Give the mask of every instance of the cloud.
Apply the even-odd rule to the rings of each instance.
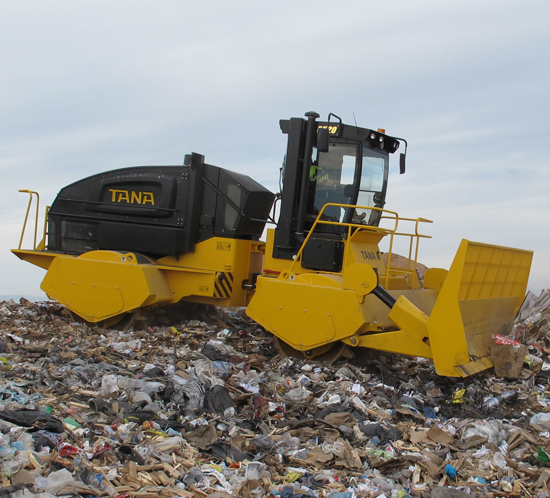
[[[3,3],[0,7],[0,54],[4,71],[0,83],[0,168],[3,178],[0,206],[3,240],[11,238],[11,247],[19,241],[15,226],[23,216],[26,202],[17,188],[39,189],[46,205],[63,186],[84,177],[110,169],[142,164],[181,164],[184,153],[202,152],[209,163],[246,173],[275,191],[286,145],[277,120],[316,110],[324,117],[331,111],[364,127],[382,128],[409,141],[407,175],[397,176],[397,162],[393,166],[387,208],[432,219],[433,240],[426,241],[425,264],[448,266],[462,236],[536,249],[532,281],[541,288],[550,284],[550,272],[539,255],[550,249],[543,227],[548,225],[548,158],[550,58],[547,49],[550,36],[546,26],[550,5],[541,0],[530,3],[529,9],[518,3],[493,4],[468,1],[453,4],[429,0],[384,3],[354,0],[345,3],[284,1],[264,5],[248,0],[236,3],[204,2],[84,1],[44,1],[37,3]],[[3,273],[0,295],[16,288],[31,294],[39,286],[35,276],[18,280],[11,268],[27,268],[4,249],[0,256]]]

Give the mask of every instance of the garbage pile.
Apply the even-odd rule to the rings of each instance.
[[[356,497],[550,497],[550,292],[544,291],[539,297],[530,294],[511,329],[495,340],[495,369],[464,379],[438,378],[429,360],[366,351],[362,356],[329,364],[279,356],[271,337],[245,316],[243,309],[181,308],[174,314],[161,310],[153,323],[134,319],[119,331],[76,322],[62,306],[49,302],[0,302],[0,497],[105,496],[123,498],[242,496],[247,498]],[[504,375],[496,375],[497,366],[503,368]]]

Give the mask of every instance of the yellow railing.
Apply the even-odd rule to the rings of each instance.
[[[312,236],[317,226],[321,224],[347,227],[347,240],[350,240],[353,234],[359,231],[368,231],[378,233],[384,236],[389,235],[389,246],[384,287],[388,288],[391,271],[396,271],[402,274],[408,273],[412,274],[416,274],[419,244],[421,238],[431,238],[431,236],[420,233],[419,228],[420,223],[433,223],[433,221],[423,218],[409,218],[399,217],[397,212],[391,211],[375,207],[330,203],[323,206],[298,252],[294,261],[289,269],[292,272],[295,265],[301,260],[304,249],[309,240]],[[365,210],[376,211],[382,213],[380,221],[385,220],[391,222],[388,228],[384,227],[367,225],[359,223],[345,223],[337,221],[323,220],[324,211],[329,207],[339,207],[345,209]],[[404,237],[409,237],[409,251],[407,268],[392,268],[391,265],[395,236]],[[398,230],[401,222],[414,223],[413,230],[408,232]],[[343,265],[345,268],[350,248],[349,244],[345,244]]]
[[[383,210],[382,209],[373,207],[372,210],[378,210],[390,213],[395,216],[395,229],[390,232],[387,266],[387,271],[385,277],[385,287],[388,288],[390,274],[390,270],[395,271],[405,270],[412,275],[416,274],[418,259],[419,244],[421,238],[431,238],[431,236],[419,233],[419,223],[433,223],[433,221],[425,218],[409,218],[399,217],[397,213]],[[409,237],[409,249],[407,257],[408,261],[406,269],[392,268],[391,261],[393,252],[394,236]],[[414,223],[414,232],[399,232],[398,229],[399,222],[409,222]],[[387,219],[390,217],[382,216],[381,219]]]
[[[20,250],[22,247],[24,237],[31,208],[32,206],[34,196],[36,196],[36,210],[34,228],[33,250],[41,249],[45,248],[46,233],[47,227],[47,217],[49,208],[46,206],[46,211],[43,232],[43,236],[40,243],[37,244],[38,231],[39,211],[40,199],[38,193],[34,191],[23,189],[19,190],[20,192],[29,194],[29,200],[26,212],[22,230],[18,249]]]

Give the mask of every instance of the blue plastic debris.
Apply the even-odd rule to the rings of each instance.
[[[427,418],[434,418],[436,417],[436,413],[434,409],[429,407],[424,407],[424,416]]]
[[[453,466],[449,464],[448,463],[445,467],[445,472],[449,479],[453,479],[456,478],[457,472],[456,468]]]

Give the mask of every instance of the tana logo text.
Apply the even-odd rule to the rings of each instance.
[[[109,189],[112,195],[110,200],[115,203],[137,204],[142,205],[149,204],[153,205],[155,204],[153,192],[146,192],[129,190],[115,189]]]

